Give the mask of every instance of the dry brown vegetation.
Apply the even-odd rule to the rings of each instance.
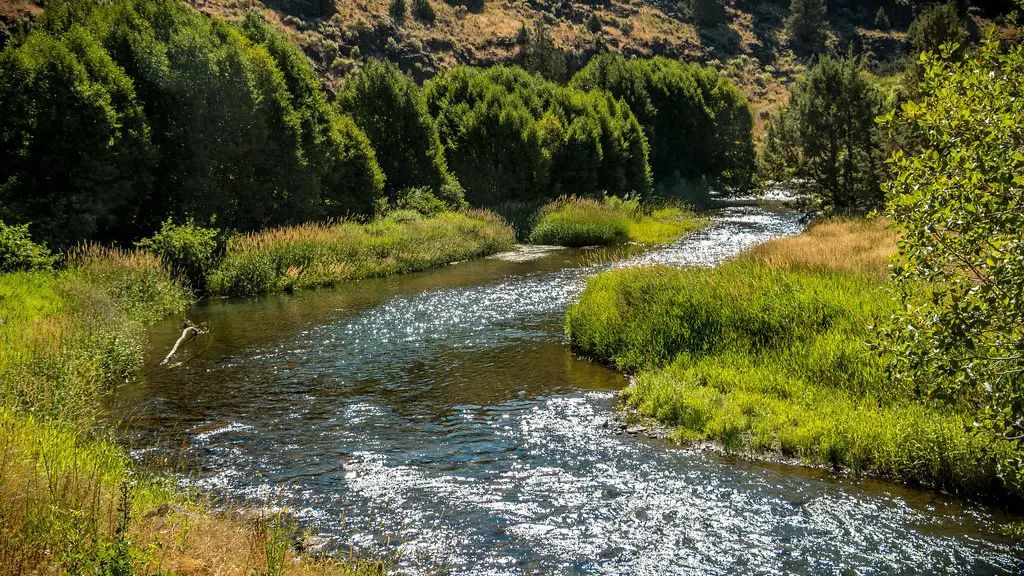
[[[871,220],[857,219],[839,219],[822,221],[811,226],[804,234],[771,241],[758,246],[741,256],[742,260],[761,262],[773,268],[782,269],[799,269],[817,271],[838,271],[880,277],[886,276],[889,259],[896,253],[897,234],[891,229],[890,222],[882,217]]]

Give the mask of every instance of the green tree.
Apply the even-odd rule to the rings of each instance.
[[[690,11],[697,24],[703,27],[712,27],[724,23],[729,19],[723,0],[690,0]]]
[[[891,27],[890,20],[884,6],[880,6],[876,14],[875,19],[875,27],[880,30],[884,31],[888,31]]]
[[[809,194],[817,204],[817,208],[826,212],[850,213],[865,212],[880,206],[883,200],[880,186],[883,175],[882,165],[884,154],[881,135],[874,120],[882,111],[882,96],[863,71],[860,59],[822,55],[793,88],[789,104],[770,119],[765,140],[764,161],[766,176]]]
[[[10,222],[33,222],[34,235],[61,250],[85,239],[119,240],[121,226],[130,230],[133,216],[123,209],[146,197],[153,182],[148,171],[152,160],[148,124],[129,77],[113,61],[98,42],[77,24],[59,38],[42,31],[33,32],[20,47],[9,47],[0,54],[0,158],[0,216]]]
[[[356,122],[366,133],[386,177],[388,197],[393,201],[402,189],[429,186],[438,197],[454,206],[462,202],[462,190],[448,169],[434,120],[428,111],[426,101],[420,89],[408,75],[404,74],[392,63],[373,60],[366,63],[360,71],[347,79],[338,99],[340,108],[353,116]]]
[[[392,20],[398,23],[404,22],[406,11],[406,4],[405,0],[390,0],[388,8],[388,13]]]
[[[528,35],[526,42],[521,45],[518,56],[518,63],[528,71],[538,73],[546,79],[554,81],[562,81],[566,73],[566,53],[555,44],[548,27],[539,23],[532,34]]]
[[[888,212],[900,234],[900,257],[894,274],[906,308],[888,332],[888,347],[895,357],[894,372],[910,385],[936,397],[981,409],[981,428],[1002,435],[1016,445],[1016,452],[1004,459],[1004,480],[1019,491],[1024,484],[1024,322],[1024,210],[1020,210],[1024,181],[1024,101],[1018,96],[1024,79],[1024,47],[1001,46],[993,32],[977,54],[962,60],[952,59],[950,52],[924,56],[921,101],[908,103],[888,121],[910,124],[925,144],[919,153],[908,155],[898,150],[892,159],[897,175],[887,184]]]
[[[27,224],[18,226],[7,225],[0,221],[0,274],[18,271],[47,270],[51,268],[56,259],[44,245],[33,242],[29,233]]]
[[[650,145],[650,162],[655,181],[664,182],[677,176],[691,180],[708,180],[711,184],[735,189],[750,188],[755,170],[755,155],[751,132],[753,121],[747,101],[738,88],[712,70],[661,58],[628,60],[619,55],[606,54],[594,58],[572,79],[570,86],[585,90],[599,89],[607,91],[627,104],[641,125]]]
[[[828,23],[826,6],[824,0],[791,0],[790,13],[785,22],[785,27],[790,43],[801,49],[814,52],[819,51],[823,48],[826,40]]]
[[[959,14],[956,6],[952,1],[944,4],[939,4],[925,10],[914,20],[908,31],[908,39],[911,45],[913,54],[917,55],[923,52],[938,52],[941,46],[948,43],[960,43],[960,49],[950,55],[961,55],[967,39],[967,33]]]
[[[411,10],[415,18],[428,23],[434,23],[436,16],[434,9],[428,0],[412,0]]]

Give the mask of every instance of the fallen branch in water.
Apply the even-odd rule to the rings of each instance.
[[[177,352],[179,347],[200,335],[206,334],[206,332],[187,319],[183,320],[183,332],[173,347],[164,359],[159,363],[163,366],[169,365],[171,359]],[[172,368],[182,363],[178,363],[171,366]]]

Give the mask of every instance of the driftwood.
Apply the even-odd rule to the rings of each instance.
[[[184,344],[192,340],[198,336],[206,334],[204,330],[190,321],[185,319],[182,324],[183,330],[181,335],[165,358],[161,361],[160,365],[164,366],[168,366],[180,347]],[[179,363],[170,366],[172,367],[180,365]]]

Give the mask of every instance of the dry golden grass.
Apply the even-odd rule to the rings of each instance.
[[[773,268],[847,272],[882,278],[886,276],[888,260],[897,252],[897,235],[890,227],[890,222],[882,217],[870,220],[860,219],[848,219],[828,220],[814,224],[804,233],[800,235],[771,241],[756,247],[741,256],[740,260],[761,262]]]

